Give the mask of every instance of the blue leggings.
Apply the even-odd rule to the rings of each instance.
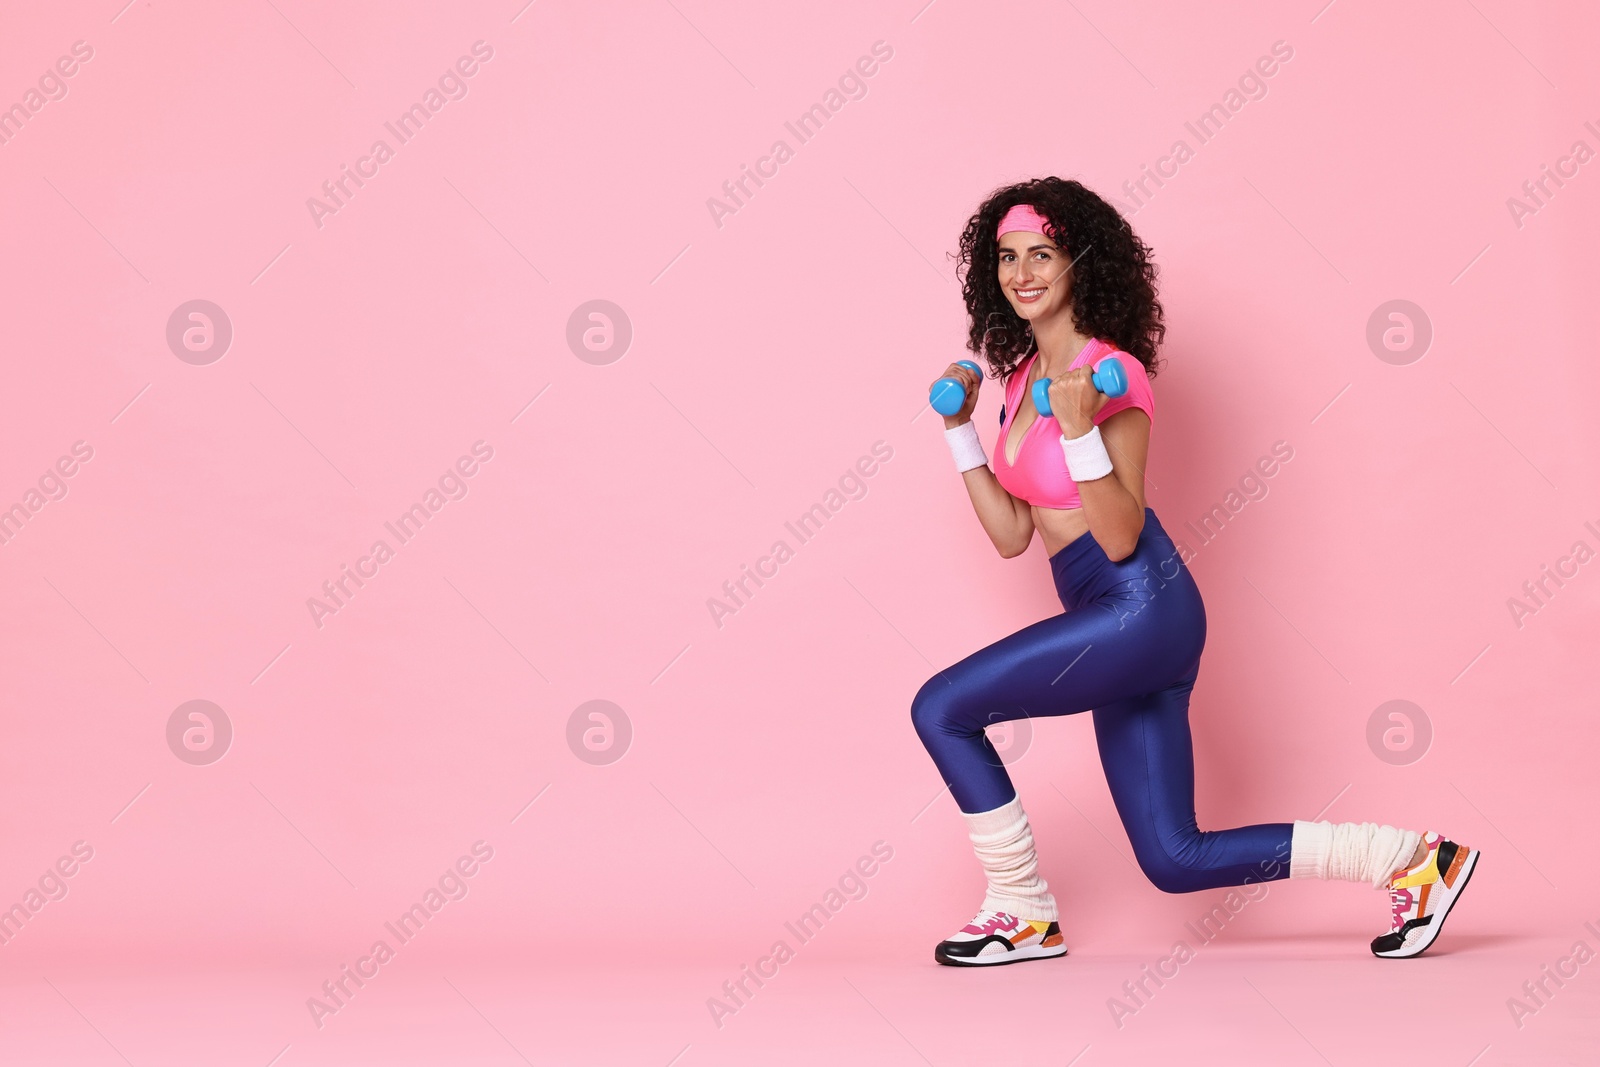
[[[974,653],[926,681],[911,705],[914,725],[962,812],[990,811],[1017,796],[1004,765],[983,730],[988,723],[1092,711],[1095,734],[1109,788],[1141,869],[1159,890],[1178,893],[1287,878],[1292,823],[1271,823],[1208,831],[1198,830],[1194,809],[1194,769],[1188,706],[1205,640],[1205,612],[1198,587],[1152,509],[1146,508],[1144,525],[1133,554],[1113,563],[1090,532],[1083,534],[1049,558],[1063,613],[1033,624]]]

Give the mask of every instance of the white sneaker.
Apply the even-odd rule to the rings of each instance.
[[[1065,955],[1068,950],[1056,920],[1024,920],[1007,913],[986,910],[980,912],[956,934],[936,946],[934,956],[938,963],[959,966],[980,966],[1004,964]]]
[[[1468,882],[1479,857],[1479,851],[1430,833],[1424,835],[1424,844],[1428,851],[1425,859],[1414,867],[1396,873],[1389,882],[1393,918],[1390,932],[1372,940],[1371,949],[1374,955],[1384,958],[1409,958],[1417,956],[1430,946],[1440,933],[1444,920]]]

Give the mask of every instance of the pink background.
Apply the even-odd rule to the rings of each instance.
[[[1600,977],[1583,968],[1519,1028],[1506,1002],[1600,923],[1586,824],[1596,807],[1593,649],[1600,634],[1600,564],[1589,563],[1519,629],[1506,602],[1600,523],[1593,324],[1600,161],[1590,162],[1519,228],[1506,202],[1600,123],[1599,20],[1586,4],[993,4],[482,3],[98,2],[12,16],[0,41],[0,104],[16,102],[80,39],[94,54],[0,149],[6,244],[0,507],[18,503],[78,440],[94,453],[0,550],[0,686],[7,710],[0,903],[17,901],[79,840],[94,854],[0,951],[0,1060],[9,1063],[887,1063],[1236,1061],[1351,1064],[1389,1055],[1483,1065],[1557,1061],[1596,1040]],[[1039,721],[1014,769],[1073,952],[1065,961],[977,974],[935,967],[931,947],[973,913],[982,887],[959,817],[909,724],[910,697],[934,670],[1059,609],[1041,546],[1001,561],[978,526],[923,396],[964,344],[964,311],[949,254],[967,217],[995,186],[1054,173],[1112,195],[1184,138],[1195,155],[1131,217],[1157,255],[1168,322],[1147,496],[1177,538],[1282,440],[1294,455],[1191,565],[1206,599],[1210,641],[1193,701],[1200,826],[1321,817],[1436,829],[1484,850],[1474,889],[1425,963],[1388,967],[1365,948],[1388,921],[1383,895],[1349,884],[1275,883],[1121,1028],[1106,1005],[1225,894],[1162,895],[1133,867],[1083,716]],[[494,857],[320,1029],[305,1004],[480,839]],[[894,857],[743,1009],[716,1026],[705,1003],[776,940],[880,839]],[[494,457],[320,629],[306,604],[481,439]],[[198,698],[222,707],[235,734],[223,759],[196,767],[167,747],[173,709]],[[1421,706],[1434,732],[1423,758],[1393,766],[1367,747],[1368,716],[1394,698]],[[1368,317],[1394,298],[1415,302],[1433,325],[1425,356],[1394,366],[1367,347]],[[180,361],[165,340],[173,310],[198,298],[224,309],[234,338],[215,363]],[[568,717],[595,698],[619,705],[633,730],[623,759],[591,766],[568,747]],[[567,345],[568,318],[595,298],[620,306],[633,330],[623,357],[598,366]],[[480,39],[494,53],[406,145],[384,130]],[[1204,146],[1186,128],[1278,41],[1294,54]],[[893,455],[806,545],[784,531],[880,440]],[[785,129],[880,40],[894,52],[808,144]],[[320,228],[305,203],[382,137],[396,153]],[[796,554],[719,628],[706,603],[782,537]],[[706,202],[782,137],[794,155],[720,228]],[[977,414],[990,450],[1001,390],[988,381]]]

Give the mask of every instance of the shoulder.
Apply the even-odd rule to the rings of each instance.
[[[1131,382],[1136,374],[1148,383],[1149,379],[1148,372],[1143,363],[1135,356],[1121,349],[1107,343],[1107,349],[1094,359],[1096,365],[1106,359],[1114,357],[1122,363],[1129,376]]]
[[[1114,348],[1095,360],[1095,366],[1099,367],[1106,359],[1114,358],[1120,361],[1128,381],[1128,390],[1123,396],[1108,400],[1095,417],[1096,424],[1121,411],[1134,407],[1140,408],[1153,421],[1155,404],[1152,384],[1147,370],[1142,362],[1127,352]]]

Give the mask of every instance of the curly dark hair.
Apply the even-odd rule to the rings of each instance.
[[[998,242],[995,232],[1001,219],[1014,204],[1032,204],[1066,240],[1057,241],[1073,264],[1071,306],[1077,332],[1108,341],[1139,360],[1153,378],[1158,371],[1157,350],[1164,337],[1163,309],[1156,295],[1157,268],[1150,249],[1112,205],[1077,181],[1048,176],[1000,188],[990,195],[968,222],[961,236],[957,270],[969,314],[968,350],[983,357],[997,377],[1006,377],[1032,350],[1031,331],[1009,303],[998,281]]]

